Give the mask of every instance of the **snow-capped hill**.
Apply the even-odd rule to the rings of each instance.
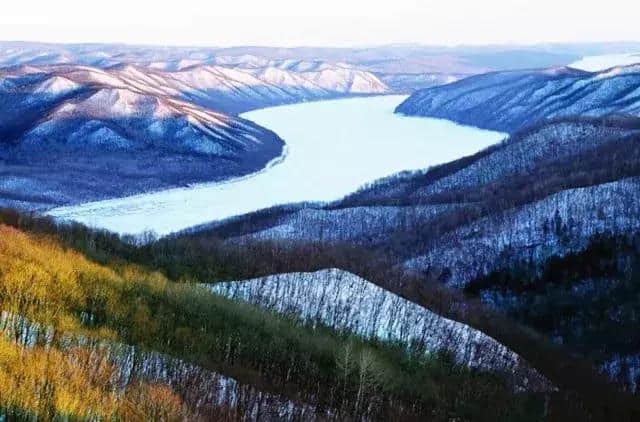
[[[413,192],[412,196],[429,195],[445,192],[449,189],[473,188],[504,179],[512,175],[528,171],[545,162],[566,159],[603,146],[615,140],[627,138],[640,134],[640,130],[630,130],[626,128],[599,124],[595,122],[577,122],[565,121],[536,128],[522,134],[516,134],[492,153],[482,157],[460,170],[450,175],[445,176]]]
[[[354,71],[353,76],[351,80],[350,92],[357,93],[367,94],[372,93],[384,93],[389,91],[388,87],[377,77],[367,72],[358,71]]]
[[[81,134],[87,134],[88,146],[110,147],[109,150],[127,148],[143,149],[155,146],[187,153],[193,153],[240,159],[249,151],[258,151],[261,147],[261,131],[254,125],[244,123],[235,118],[210,111],[181,101],[140,93],[126,89],[116,88],[102,88],[85,98],[69,100],[56,107],[25,134],[21,148],[34,147],[65,148],[71,141],[76,147],[80,147]]]
[[[611,114],[640,114],[640,66],[614,68],[595,73],[564,67],[530,71],[498,72],[470,77],[451,84],[418,91],[397,107],[396,111],[403,114],[444,118],[484,128],[510,132],[545,119],[577,115],[601,116]]]
[[[272,84],[284,88],[292,88],[296,89],[320,92],[324,90],[324,89],[311,81],[303,75],[295,73],[276,67],[267,67],[265,68],[257,69],[253,74],[263,83]]]
[[[47,79],[33,89],[33,94],[36,95],[40,94],[51,95],[58,95],[70,92],[78,89],[82,86],[66,78],[59,76],[55,76]]]
[[[291,71],[304,72],[318,71],[333,67],[351,67],[344,63],[330,63],[323,61],[295,60],[297,59],[282,59],[280,60],[273,60],[268,63],[269,66]]]
[[[547,380],[515,353],[492,338],[466,325],[443,317],[409,301],[349,272],[333,269],[309,273],[294,273],[280,274],[244,281],[219,283],[209,286],[214,293],[255,304],[272,311],[295,316],[309,322],[317,322],[338,330],[382,341],[422,347],[426,353],[445,350],[451,353],[457,362],[475,368],[510,372],[518,388],[531,391],[548,390],[550,386]]]
[[[636,233],[640,231],[640,220],[632,204],[632,198],[637,196],[640,191],[640,178],[631,178],[606,184],[566,190],[549,196],[539,201],[501,213],[491,215],[460,227],[441,237],[428,246],[428,251],[406,261],[404,265],[407,269],[447,268],[448,284],[455,287],[464,287],[473,279],[507,267],[511,260],[530,259],[539,262],[554,256],[561,256],[584,249],[594,235]],[[551,229],[551,224],[557,220],[565,223],[570,234],[570,239],[566,239],[567,231]]]
[[[70,67],[43,69],[44,70],[55,72],[64,72],[66,77],[75,81],[78,83],[89,85],[94,85],[126,88],[126,83],[122,80],[113,72],[109,72],[101,69],[84,66],[74,66]]]
[[[386,93],[389,89],[372,74],[348,68],[336,67],[324,68],[320,71],[303,72],[293,71],[273,66],[245,68],[233,68],[216,65],[199,65],[176,71],[167,71],[142,67],[130,64],[123,64],[106,69],[102,69],[81,65],[44,66],[40,67],[21,68],[19,74],[54,75],[58,78],[64,78],[77,85],[95,88],[123,88],[144,94],[170,97],[195,103],[201,106],[229,113],[235,113],[265,106],[292,103],[314,99],[333,98],[351,95]]]
[[[635,64],[640,63],[640,54],[630,54],[626,53],[624,54],[608,54],[593,56],[587,56],[570,64],[569,67],[595,72],[602,71],[610,68]]]
[[[223,55],[214,57],[213,60],[214,63],[219,65],[226,66],[243,67],[250,68],[265,67],[269,65],[270,60],[268,58],[262,57],[250,54],[243,54],[238,56],[228,55]]]
[[[226,145],[226,149],[231,152],[256,143],[254,139],[261,136],[256,126],[237,118],[225,115],[185,101],[179,85],[172,87],[169,79],[163,78],[163,74],[147,74],[135,66],[128,65],[107,71],[85,66],[62,66],[42,67],[38,73],[22,68],[11,74],[5,74],[3,80],[13,82],[14,87],[12,91],[21,93],[32,103],[40,109],[40,115],[34,123],[36,126],[50,120],[65,120],[100,119],[112,121],[119,119],[134,119],[139,122],[146,121],[151,126],[153,119],[176,119],[192,124],[194,133],[212,137]],[[56,98],[62,102],[50,104],[46,113],[42,113],[42,101]],[[169,134],[155,131],[157,136],[165,136]],[[186,81],[194,84],[197,80],[192,79]],[[200,84],[205,85],[211,80],[206,80]],[[6,91],[5,96],[13,93]],[[156,130],[159,122],[155,122]],[[39,134],[43,131],[36,129]],[[243,139],[245,134],[250,136]]]
[[[190,95],[196,95],[208,104],[221,109],[230,108],[234,110],[243,111],[253,108],[290,103],[311,99],[333,98],[351,95],[388,93],[389,89],[373,74],[344,67],[314,65],[309,67],[304,67],[304,71],[276,65],[270,65],[231,68],[220,66],[197,66],[174,73],[166,73],[162,76],[168,81],[177,80],[192,89],[188,91]]]
[[[610,68],[600,72],[596,73],[598,78],[602,79],[614,77],[622,75],[631,74],[635,74],[640,73],[640,63],[636,63],[638,64],[633,64],[629,65]]]
[[[371,94],[379,94],[389,92],[388,88],[374,75],[370,73],[343,67],[335,67],[323,69],[317,72],[308,72],[304,74],[312,81],[319,86],[330,91],[342,93]]]
[[[23,181],[4,188],[1,195],[11,198],[8,205],[31,208],[30,202],[45,208],[56,205],[136,193],[154,188],[179,186],[188,183],[218,180],[246,174],[260,169],[283,151],[283,142],[273,132],[237,117],[215,111],[187,100],[186,88],[175,81],[164,78],[162,73],[148,73],[143,69],[129,65],[106,70],[83,66],[62,65],[11,69],[0,73],[0,103],[5,111],[0,117],[0,159],[9,164],[26,166],[17,179]]]
[[[346,67],[322,66],[321,70],[307,71],[290,70],[283,66],[243,66],[231,67],[219,65],[202,64],[188,67],[179,70],[169,71],[131,65],[119,65],[108,70],[92,69],[67,69],[69,78],[73,78],[73,74],[79,79],[112,86],[124,86],[156,95],[164,95],[193,102],[205,107],[232,113],[238,113],[256,108],[316,99],[334,98],[352,95],[387,93],[389,89],[376,77],[372,74]]]

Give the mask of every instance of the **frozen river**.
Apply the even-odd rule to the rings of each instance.
[[[630,54],[616,54],[600,55],[583,57],[582,59],[571,64],[569,66],[573,68],[594,72],[605,70],[615,66],[626,66],[640,63],[640,53]]]
[[[502,139],[504,134],[458,125],[445,120],[400,116],[392,112],[405,96],[380,96],[315,102],[268,108],[246,113],[242,116],[276,132],[287,144],[286,156],[267,169],[253,175],[221,183],[207,183],[144,194],[53,209],[50,215],[121,233],[135,234],[150,230],[162,235],[203,223],[245,213],[278,204],[303,201],[328,201],[338,199],[371,181],[403,170],[421,169],[471,154]]]

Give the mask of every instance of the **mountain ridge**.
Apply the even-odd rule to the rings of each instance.
[[[60,205],[102,199],[199,182],[219,181],[255,172],[282,154],[284,142],[274,133],[236,115],[241,112],[262,107],[314,100],[386,93],[389,89],[373,75],[348,66],[323,63],[295,62],[281,65],[284,69],[272,66],[256,68],[230,68],[217,65],[192,65],[180,71],[163,71],[124,62],[104,69],[81,64],[27,65],[0,69],[0,104],[7,110],[0,118],[0,159],[7,164],[0,190],[2,204],[24,208],[45,209]],[[61,162],[52,169],[51,154]],[[287,69],[301,67],[302,72]],[[53,177],[43,176],[50,171]]]
[[[417,91],[396,108],[396,112],[408,115],[444,118],[464,124],[470,124],[478,127],[512,133],[533,123],[554,118],[569,117],[576,115],[597,117],[615,114],[640,115],[640,67],[630,65],[597,72],[590,72],[564,67],[518,71],[496,72],[474,76],[443,86]]]

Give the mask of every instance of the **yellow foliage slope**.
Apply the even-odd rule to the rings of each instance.
[[[57,348],[39,345],[29,348],[12,341],[9,337],[0,335],[0,409],[15,410],[23,414],[37,415],[40,420],[48,420],[57,415],[68,415],[79,418],[135,420],[183,420],[187,411],[181,400],[168,386],[141,384],[127,388],[126,393],[111,383],[115,369],[100,352],[79,347],[63,351]],[[21,315],[56,328],[56,332],[71,332],[107,338],[117,337],[113,331],[103,328],[89,330],[81,322],[82,311],[94,308],[98,302],[100,308],[111,314],[118,313],[118,304],[128,280],[141,280],[148,286],[163,286],[167,281],[160,275],[143,271],[135,267],[125,267],[117,271],[91,262],[79,253],[63,248],[53,240],[29,235],[0,224],[0,309],[15,315]]]

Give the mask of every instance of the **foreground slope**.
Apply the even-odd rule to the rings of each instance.
[[[386,342],[399,343],[408,347],[417,347],[431,353],[446,351],[450,353],[456,362],[473,368],[506,371],[517,389],[525,391],[547,391],[552,388],[547,380],[515,353],[485,334],[466,325],[440,316],[351,273],[335,269],[309,273],[297,273],[279,274],[246,281],[219,283],[210,286],[213,292],[232,298],[252,303],[279,313],[297,316],[307,321],[324,324],[331,328]]]
[[[537,420],[543,411],[542,403],[535,395],[514,393],[503,372],[471,370],[440,354],[424,354],[421,349],[409,350],[404,346],[341,334],[321,324],[312,324],[290,316],[282,316],[218,296],[182,277],[173,282],[164,275],[181,268],[207,268],[210,262],[204,259],[194,267],[189,266],[189,256],[178,254],[179,242],[157,251],[154,244],[139,246],[122,241],[116,236],[78,226],[58,226],[51,221],[3,210],[0,219],[15,226],[28,228],[31,234],[0,223],[0,378],[0,414],[10,418],[46,418],[152,420],[292,420],[361,419],[372,420],[425,419],[448,421],[454,414],[481,420]],[[176,261],[153,272],[130,262],[138,262],[151,251],[153,259]],[[207,270],[234,265],[230,256]],[[486,399],[497,404],[485,410]],[[19,373],[22,383],[14,382]],[[189,278],[199,284],[205,280]]]
[[[546,119],[578,115],[587,116],[602,116],[614,114],[640,114],[640,65],[622,66],[594,73],[563,67],[526,71],[495,72],[471,77],[448,85],[417,91],[396,108],[396,112],[408,115],[439,117],[484,128],[512,133],[523,126]]]

